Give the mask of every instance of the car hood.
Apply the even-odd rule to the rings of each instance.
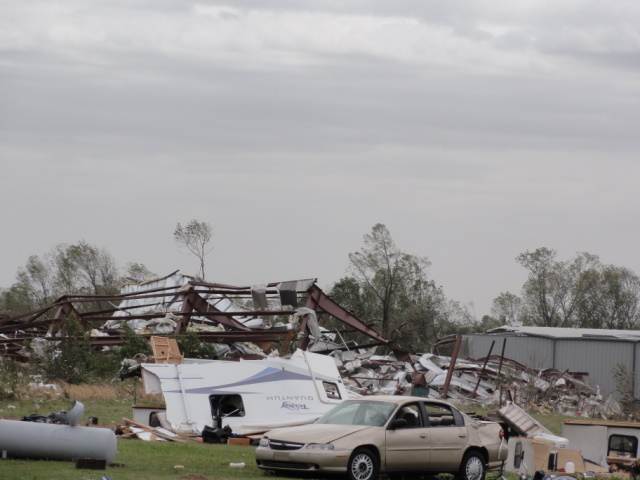
[[[282,428],[271,430],[264,435],[271,439],[291,442],[306,443],[329,443],[357,432],[373,428],[383,428],[381,427],[376,427],[357,425],[341,425],[319,424],[311,424],[307,425]]]

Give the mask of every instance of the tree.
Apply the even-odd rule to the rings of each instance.
[[[98,295],[112,295],[118,293],[122,279],[117,265],[111,254],[105,249],[100,249],[83,240],[73,245],[60,244],[54,250],[53,256],[57,269],[57,279],[62,291],[69,292],[73,294]]]
[[[634,416],[637,410],[634,392],[634,372],[630,372],[625,364],[621,363],[617,363],[612,371],[612,376],[614,380],[617,394],[620,401],[620,405],[625,416]]]
[[[408,296],[402,295],[403,309],[397,313],[400,320],[394,322],[394,328],[391,339],[395,342],[414,352],[426,351],[429,345],[441,337],[467,329],[473,322],[471,313],[467,307],[458,301],[447,299],[441,287],[437,287],[433,281],[423,281],[415,284],[412,289],[412,295]]]
[[[132,281],[136,283],[142,283],[159,277],[156,273],[150,271],[144,264],[129,262],[125,268],[125,280]]]
[[[523,287],[523,317],[526,323],[531,325],[557,327],[572,327],[579,326],[578,309],[582,301],[594,286],[592,271],[599,265],[598,257],[584,252],[580,253],[572,260],[565,262],[555,260],[556,251],[542,247],[532,252],[528,251],[519,255],[516,259],[522,266],[529,270],[529,276]]]
[[[380,316],[376,298],[371,290],[365,287],[354,277],[346,276],[331,286],[329,293],[332,299],[352,314],[361,319],[373,319]]]
[[[430,283],[426,278],[427,270],[430,265],[429,259],[408,254],[397,248],[386,226],[377,223],[369,234],[364,236],[364,247],[358,252],[349,254],[350,265],[349,270],[353,277],[377,299],[381,320],[381,335],[388,337],[399,320],[398,315],[406,303],[402,301],[425,294],[424,288]]]
[[[199,275],[204,281],[205,277],[205,265],[204,260],[206,255],[212,251],[213,247],[206,247],[212,238],[212,230],[210,224],[204,222],[200,222],[196,220],[192,220],[183,227],[179,222],[174,231],[174,239],[177,245],[184,248],[190,253],[195,255],[200,261],[200,266]]]
[[[4,309],[8,315],[13,316],[26,311],[31,311],[43,306],[47,305],[56,299],[53,274],[50,263],[47,257],[41,258],[36,255],[29,256],[26,266],[19,268],[16,277],[16,282],[2,294],[3,311]]]
[[[58,297],[64,295],[103,295],[107,296],[118,294],[123,281],[119,268],[111,254],[105,249],[91,245],[83,240],[74,245],[60,244],[54,248],[50,256],[55,267],[54,276]],[[86,311],[105,308],[103,302],[91,303],[84,303],[77,307],[79,311]]]
[[[504,325],[504,321],[495,318],[488,315],[484,315],[480,321],[475,326],[475,331],[479,333],[484,333],[488,331],[493,329],[498,328]]]
[[[555,259],[556,251],[541,247],[534,252],[527,252],[517,257],[518,262],[530,271],[529,276],[523,287],[523,294],[520,315],[527,324],[542,326],[621,329],[636,329],[640,327],[640,278],[630,270],[626,268],[602,264],[597,256],[584,252],[579,253],[569,261],[559,261]],[[496,301],[506,299],[499,297]]]
[[[60,339],[55,349],[47,353],[44,358],[40,360],[42,372],[47,381],[63,380],[72,384],[85,383],[91,379],[93,362],[95,358],[92,354],[89,334],[83,331],[78,320],[73,317],[67,317],[63,319],[60,333]]]
[[[522,303],[522,299],[516,295],[509,292],[502,292],[492,301],[491,314],[502,325],[512,325],[518,322],[519,320]]]
[[[580,326],[587,328],[626,329],[638,329],[640,325],[640,278],[629,269],[610,265],[605,265],[591,273],[592,277],[590,281],[595,285],[585,297],[581,303],[579,308]]]
[[[13,316],[47,306],[60,297],[67,295],[112,295],[119,292],[122,281],[117,264],[109,252],[91,245],[85,241],[81,241],[76,244],[59,244],[50,251],[41,256],[34,255],[30,256],[25,266],[18,269],[15,283],[0,295],[0,308],[9,315]],[[86,311],[96,306],[85,302],[81,308]]]
[[[470,312],[465,306],[446,298],[441,287],[437,287],[434,282],[424,278],[418,281],[399,289],[395,297],[390,331],[383,335],[389,340],[414,352],[425,351],[429,344],[441,336],[458,331],[462,325],[472,322]],[[339,304],[374,328],[379,328],[382,324],[382,305],[375,293],[367,284],[353,277],[344,277],[334,285],[329,294]]]

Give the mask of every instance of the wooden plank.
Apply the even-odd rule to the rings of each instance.
[[[176,339],[156,336],[150,337],[150,341],[156,363],[163,364],[169,363],[172,364],[183,364],[183,357],[180,352]]]
[[[178,434],[174,434],[175,436],[170,435],[164,432],[165,429],[154,428],[132,420],[131,419],[123,418],[123,422],[128,425],[131,425],[151,433],[156,436],[164,439],[170,441],[179,442],[183,442],[186,440]]]

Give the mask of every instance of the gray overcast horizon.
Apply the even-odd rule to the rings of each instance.
[[[86,242],[110,250],[120,265],[137,261],[162,276],[178,269],[189,275],[197,271],[197,260],[181,254],[172,239],[176,223],[195,219],[212,224],[214,249],[206,260],[208,281],[240,285],[315,277],[324,289],[346,274],[349,252],[356,252],[375,223],[385,223],[400,250],[431,259],[430,275],[449,298],[471,305],[478,319],[489,312],[492,300],[503,291],[519,294],[527,272],[514,261],[518,254],[544,246],[558,250],[558,259],[569,259],[582,250],[599,256],[603,263],[624,266],[640,274],[638,182],[640,178],[640,3],[634,0],[496,1],[339,1],[0,0],[0,134],[2,234],[0,242],[0,287],[9,287],[30,255],[42,255],[60,243]]]

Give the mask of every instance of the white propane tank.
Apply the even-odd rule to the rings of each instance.
[[[82,458],[106,460],[107,465],[113,463],[117,450],[117,438],[112,430],[105,428],[95,428],[75,426],[83,415],[84,407],[81,402],[74,402],[74,407],[67,413],[67,420],[70,425],[65,425],[14,420],[0,420],[0,448],[3,458],[18,458],[64,460],[73,460]]]
[[[74,460],[79,458],[102,459],[106,460],[107,465],[114,462],[117,449],[117,439],[115,434],[111,429],[74,426],[21,421],[17,420],[0,420],[0,450],[10,458],[48,459],[55,460]]]

